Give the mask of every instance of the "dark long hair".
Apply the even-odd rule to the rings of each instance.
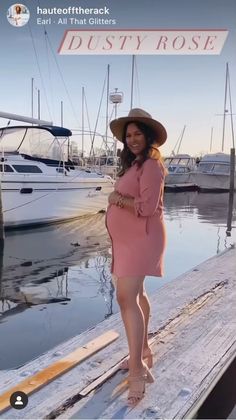
[[[126,135],[127,129],[129,124],[134,123],[142,133],[145,138],[146,146],[137,162],[138,167],[141,167],[145,160],[147,160],[152,144],[156,142],[156,134],[150,127],[143,123],[138,121],[129,121],[124,127],[122,138],[123,144],[124,142],[124,147],[120,155],[121,168],[118,173],[119,178],[125,173],[127,169],[131,167],[133,162],[136,158],[136,155],[132,153],[128,147],[126,140]]]

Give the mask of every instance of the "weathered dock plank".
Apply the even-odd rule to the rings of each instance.
[[[117,339],[119,335],[114,331],[110,330],[87,343],[82,347],[80,347],[69,354],[63,358],[57,361],[33,375],[22,381],[15,386],[9,389],[4,393],[0,395],[0,412],[7,408],[10,404],[10,398],[13,393],[20,390],[28,395],[35,391],[43,386],[47,385],[51,381],[56,379],[56,378],[83,361]]]
[[[161,288],[152,299],[152,307],[151,330],[153,334],[154,364],[153,372],[157,379],[155,383],[147,387],[148,391],[143,401],[134,409],[127,408],[126,403],[127,396],[125,379],[126,374],[117,371],[117,365],[127,353],[126,341],[119,314],[114,315],[97,326],[51,351],[17,370],[3,373],[0,389],[0,394],[26,377],[61,358],[101,333],[111,328],[121,335],[117,341],[30,396],[28,406],[18,412],[12,409],[4,412],[4,418],[53,418],[57,416],[64,418],[134,418],[157,417],[174,418],[183,416],[201,396],[230,359],[235,355],[236,317],[235,293],[236,273],[236,250],[233,248],[222,254],[208,260]]]

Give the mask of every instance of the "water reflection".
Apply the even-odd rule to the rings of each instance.
[[[236,221],[236,195],[234,201],[233,224],[231,237],[226,236],[228,197],[228,194],[200,194],[197,192],[183,192],[179,193],[166,193],[164,199],[165,218],[167,231],[167,246],[165,258],[165,274],[163,279],[159,280],[154,278],[148,277],[146,282],[146,286],[148,293],[154,293],[158,291],[158,288],[162,287],[163,283],[171,281],[183,273],[191,269],[197,265],[230,247],[236,240],[235,219]]]
[[[20,232],[10,232],[6,235],[4,250],[0,263],[1,268],[0,289],[0,369],[5,369],[21,364],[67,338],[79,333],[99,321],[113,314],[113,301],[114,289],[111,282],[110,267],[111,257],[109,241],[105,226],[103,213],[68,223],[36,230],[28,230]],[[21,338],[23,334],[27,340],[23,343]]]
[[[214,224],[226,224],[227,220],[228,203],[229,199],[229,193],[210,193],[212,194],[193,192],[182,192],[180,193],[173,193],[165,194],[165,199],[164,203],[166,212],[169,218],[175,219],[178,215],[184,214],[185,218],[189,214],[196,214],[199,220],[199,221]],[[236,221],[236,196],[235,194],[234,201],[233,221]]]
[[[60,225],[59,226],[35,230],[22,231],[21,233],[9,233],[6,237],[2,263],[3,267],[1,281],[1,296],[2,300],[7,299],[13,303],[22,303],[26,305],[33,305],[45,303],[65,302],[70,300],[69,293],[68,278],[70,267],[76,265],[78,273],[90,267],[90,259],[95,256],[99,260],[94,267],[98,271],[101,264],[101,258],[106,261],[111,257],[108,253],[108,242],[104,224],[104,215],[100,215],[82,219],[78,221]],[[97,277],[101,278],[106,274],[102,270]],[[101,253],[102,257],[97,255]]]

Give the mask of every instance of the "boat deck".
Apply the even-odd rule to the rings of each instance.
[[[154,384],[147,385],[145,398],[134,408],[126,407],[127,391],[127,373],[118,369],[118,364],[127,354],[127,346],[123,328],[119,314],[113,315],[95,327],[53,349],[39,358],[16,370],[2,372],[0,388],[0,418],[8,419],[49,418],[118,418],[189,418],[193,417],[216,383],[236,356],[236,248],[232,248],[204,262],[161,288],[151,297],[152,309],[150,342],[154,355],[154,366],[152,371],[156,379]],[[79,348],[83,348],[85,352],[90,349],[90,342],[110,331],[116,331],[107,334],[112,336],[110,344],[92,354],[89,358],[83,357],[81,362],[63,374],[50,381],[29,396],[29,404],[21,411],[3,405],[3,394],[17,386],[19,390],[23,390],[22,381],[27,382],[34,388],[38,372],[44,380],[49,367],[58,363],[64,358],[71,360],[71,352],[81,353]]]

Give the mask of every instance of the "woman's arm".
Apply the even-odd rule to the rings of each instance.
[[[143,216],[145,217],[153,215],[158,205],[162,189],[162,186],[164,178],[164,174],[161,165],[157,160],[150,159],[144,163],[143,171],[140,178],[140,193],[138,198],[127,197],[122,195],[116,191],[112,192],[109,197],[109,203],[114,204],[121,208],[125,208],[138,216]]]
[[[143,171],[140,178],[140,190],[139,197],[134,199],[134,207],[136,215],[145,217],[152,216],[155,212],[159,204],[160,197],[163,192],[164,182],[164,169],[160,161],[152,159],[149,159],[143,163]]]

